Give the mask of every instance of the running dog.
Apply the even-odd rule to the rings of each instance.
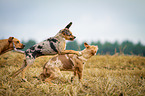
[[[65,28],[61,30],[53,37],[51,37],[44,41],[37,44],[36,44],[30,48],[25,51],[25,55],[26,59],[25,59],[23,64],[21,68],[14,73],[13,73],[11,77],[15,77],[16,76],[20,73],[22,72],[22,81],[27,81],[27,79],[25,77],[25,72],[30,66],[31,65],[34,63],[35,58],[43,55],[48,55],[63,54],[74,54],[81,55],[81,53],[77,51],[69,50],[65,50],[66,42],[65,40],[68,40],[73,41],[76,37],[72,35],[72,33],[69,29],[72,24],[72,22],[70,22]]]
[[[16,49],[22,49],[26,46],[24,44],[20,43],[20,42],[17,38],[11,37],[10,37],[7,39],[0,40],[0,55],[12,50],[14,50],[13,44],[14,45]]]
[[[59,75],[61,75],[60,71],[72,71],[74,72],[74,76],[71,79],[72,82],[75,76],[76,77],[77,74],[79,78],[79,81],[81,81],[82,77],[83,67],[86,61],[97,53],[98,47],[99,46],[91,46],[86,43],[84,43],[85,48],[86,47],[85,49],[81,51],[82,55],[83,56],[78,56],[74,54],[68,54],[62,55],[58,55],[52,58],[44,65],[43,70],[43,71],[38,78],[38,79],[42,79],[41,80],[49,83],[52,84],[51,81],[52,80],[53,80],[59,77]]]

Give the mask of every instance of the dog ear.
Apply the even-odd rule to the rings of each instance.
[[[84,46],[87,48],[89,48],[90,44],[89,46],[85,41]]]
[[[15,38],[13,37],[9,37],[8,40],[9,42],[13,42],[11,41]]]
[[[72,22],[71,22],[64,28],[68,28],[69,29],[72,24]]]

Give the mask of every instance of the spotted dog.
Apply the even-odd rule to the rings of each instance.
[[[22,72],[22,80],[24,81],[28,81],[25,78],[25,72],[27,69],[28,67],[29,69],[30,65],[32,65],[36,57],[42,56],[43,55],[47,55],[62,54],[75,54],[80,55],[82,54],[76,51],[70,50],[65,50],[66,42],[65,40],[69,40],[73,41],[76,37],[72,35],[72,33],[69,29],[72,24],[72,22],[70,22],[65,28],[61,30],[53,37],[51,37],[44,41],[37,44],[36,44],[30,48],[25,51],[25,55],[26,59],[25,59],[23,64],[21,68],[14,73],[13,73],[11,77],[15,77],[16,76],[20,73]]]
[[[76,75],[78,75],[80,82],[82,78],[83,67],[85,62],[90,58],[96,54],[98,49],[98,46],[91,46],[86,43],[84,43],[85,48],[86,47],[85,49],[81,51],[82,55],[83,56],[78,56],[74,54],[68,54],[62,55],[58,55],[52,58],[44,65],[43,70],[43,71],[38,78],[38,79],[42,79],[40,80],[45,81],[51,84],[52,84],[51,81],[52,80],[53,80],[59,77],[59,75],[61,75],[60,71],[72,71],[74,72],[74,76],[71,79],[72,82],[75,76],[76,78]]]
[[[14,49],[13,45],[15,45],[15,48],[18,49],[22,49],[26,46],[24,44],[20,43],[20,42],[17,38],[11,37],[7,38],[9,39],[4,39],[0,40],[0,55],[5,53]]]

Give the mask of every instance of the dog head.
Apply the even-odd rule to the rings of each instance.
[[[98,46],[91,45],[93,46],[86,44],[88,43],[84,43],[85,48],[86,47],[82,52],[82,56],[87,59],[95,55],[96,55],[96,54],[98,50]]]
[[[73,41],[76,37],[72,35],[72,33],[69,29],[72,24],[72,22],[70,22],[65,28],[61,30],[62,36],[67,40]]]
[[[12,46],[13,42],[15,46],[17,49],[22,49],[26,46],[24,44],[20,43],[20,42],[17,38],[11,37],[10,38],[9,36],[8,41]]]

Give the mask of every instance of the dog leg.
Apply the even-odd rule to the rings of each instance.
[[[61,82],[65,82],[65,78],[63,78],[63,74],[62,76],[60,69],[58,67],[56,72],[55,70],[55,77],[58,78]]]
[[[78,77],[80,82],[81,82],[82,78],[83,66],[83,62],[79,59],[75,57],[74,56],[74,61],[76,62],[74,62],[76,66],[75,65],[75,69],[77,72]]]
[[[77,73],[77,71],[78,70],[74,69],[74,75],[75,76],[71,77],[71,82],[73,82],[75,77],[76,77]]]
[[[11,75],[12,78],[16,77],[18,74],[22,72],[25,67],[23,67],[21,68]]]
[[[60,55],[67,54],[71,54],[82,55],[82,53],[78,51],[70,50],[65,50],[59,53]]]
[[[54,83],[50,82],[58,77],[56,75],[52,73],[49,78],[47,78],[46,77],[45,82],[47,82],[52,85]]]
[[[25,77],[25,73],[28,68],[33,64],[35,59],[33,57],[32,59],[26,58],[26,67],[23,69],[22,74],[22,79],[23,81],[27,81],[27,79]]]
[[[30,66],[34,63],[32,62],[28,64],[27,65],[23,70],[22,73],[22,81],[26,81],[27,83],[27,79],[25,77],[26,69],[27,71],[29,67],[30,69]]]
[[[27,65],[26,60],[24,60],[22,67],[11,75],[12,78],[16,77],[17,75],[23,71],[23,70]]]
[[[82,71],[79,71],[78,69],[78,73],[79,81],[82,82]]]
[[[33,64],[34,60],[35,59],[29,59],[31,60],[27,59],[29,60],[24,60],[24,62],[21,68],[18,70],[13,74],[12,75],[11,77],[14,78],[15,77],[22,72],[22,81],[27,81],[27,79],[25,79],[25,71]]]
[[[26,70],[31,66],[27,65],[22,71],[22,81],[27,82],[27,79],[25,77]]]

